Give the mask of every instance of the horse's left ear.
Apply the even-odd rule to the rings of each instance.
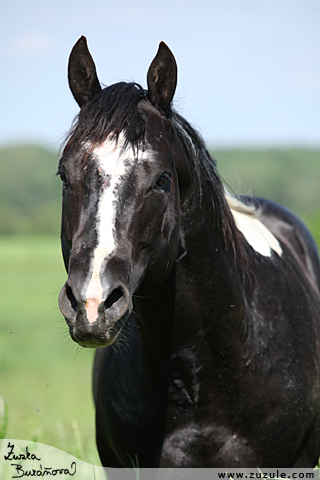
[[[175,92],[177,81],[177,65],[174,57],[171,51],[165,43],[161,41],[158,51],[149,68],[147,76],[148,90],[148,97],[151,103],[158,109],[167,114],[169,113],[169,108]]]
[[[73,95],[80,107],[84,106],[93,96],[101,90],[100,83],[98,79],[94,62],[88,48],[86,39],[83,35],[75,44],[70,54],[68,66],[68,79],[70,88]]]

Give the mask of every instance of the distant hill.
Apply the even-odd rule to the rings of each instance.
[[[270,198],[287,206],[303,217],[320,242],[320,150],[294,149],[277,149],[275,150],[219,150],[211,151],[212,156],[218,161],[218,169],[231,191]],[[61,208],[61,182],[55,175],[57,168],[57,153],[37,145],[13,145],[0,149],[0,234],[19,233],[53,233],[59,236]]]
[[[218,161],[218,169],[222,177],[236,194],[249,194],[274,200],[293,210],[298,214],[308,218],[320,209],[320,150],[294,149],[278,149],[276,150],[233,150],[229,151],[221,150],[211,151],[212,156]]]

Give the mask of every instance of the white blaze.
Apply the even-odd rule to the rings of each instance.
[[[102,177],[105,177],[105,183],[98,206],[97,221],[96,225],[98,241],[94,254],[92,264],[91,275],[85,296],[87,300],[86,306],[87,316],[89,323],[93,323],[98,316],[98,307],[103,300],[103,290],[100,275],[100,270],[106,259],[113,251],[115,247],[115,241],[113,231],[115,227],[116,206],[116,187],[120,182],[122,177],[130,168],[124,164],[130,161],[133,167],[134,155],[132,148],[128,148],[122,151],[123,142],[123,138],[120,134],[118,142],[108,140],[101,146],[94,149],[93,154],[96,159]]]

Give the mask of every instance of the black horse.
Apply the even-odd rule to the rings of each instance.
[[[101,89],[85,37],[81,37],[72,50],[68,70],[70,88],[81,109],[66,141],[58,172],[63,182],[62,249],[68,278],[59,296],[59,305],[69,327],[72,339],[81,346],[97,348],[93,376],[97,444],[102,464],[109,467],[131,466],[132,459],[142,467],[305,467],[316,465],[320,451],[320,400],[319,367],[320,313],[320,269],[316,245],[301,221],[286,209],[266,200],[231,197],[226,191],[201,137],[171,106],[176,86],[177,70],[175,59],[167,46],[162,42],[147,74],[148,90],[133,83],[120,83]]]

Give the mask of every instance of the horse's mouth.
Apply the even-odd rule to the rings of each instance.
[[[108,327],[104,324],[99,323],[95,324],[87,325],[79,324],[81,325],[73,324],[69,324],[69,329],[71,338],[82,347],[87,348],[94,348],[94,349],[106,347],[112,345],[118,338],[121,333],[122,329],[127,321],[130,315],[128,310],[125,315],[115,323],[112,327]]]
[[[81,347],[88,348],[101,348],[109,346],[113,344],[117,339],[120,334],[121,330],[112,336],[109,336],[109,338],[101,341],[94,339],[90,339],[87,341],[82,340],[81,342],[74,339]]]

